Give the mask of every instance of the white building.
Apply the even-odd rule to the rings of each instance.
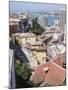
[[[32,16],[30,15],[28,15],[28,22],[31,27],[33,26],[32,23]]]
[[[58,26],[59,24],[59,20],[54,20],[54,26]]]
[[[62,30],[64,30],[64,27],[66,23],[66,10],[60,10],[59,17],[59,21],[60,19],[59,24]]]
[[[18,15],[19,17],[19,19],[26,19],[27,17],[27,13],[25,12],[23,12]]]
[[[48,25],[48,16],[46,15],[43,15],[39,16],[37,21],[38,21],[39,24],[43,27],[47,27]]]

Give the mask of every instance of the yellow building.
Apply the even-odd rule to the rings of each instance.
[[[35,59],[33,60],[37,60],[37,63],[40,64],[46,63],[46,46],[40,46],[42,45],[38,46],[36,44],[35,48],[34,46],[29,46],[28,49],[31,50],[32,54],[32,57]]]
[[[27,46],[25,45],[28,43],[30,44],[36,42],[36,35],[35,35],[32,33],[23,33],[19,34],[16,38],[16,39],[21,47]]]
[[[46,51],[44,50],[36,50],[31,53],[33,53],[33,57],[37,60],[38,64],[41,64],[46,63]]]

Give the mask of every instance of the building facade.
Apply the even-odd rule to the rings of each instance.
[[[37,20],[39,24],[43,27],[47,27],[48,25],[48,16],[46,15],[41,15],[43,16],[39,16]]]
[[[64,26],[66,25],[66,10],[60,10],[59,15],[59,24],[61,28],[61,30],[65,31],[64,30]]]

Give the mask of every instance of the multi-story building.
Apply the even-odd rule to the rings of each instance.
[[[61,28],[61,30],[64,30],[64,27],[66,23],[66,10],[60,10],[59,15],[59,24]]]
[[[35,58],[33,59],[37,61],[37,65],[41,64],[46,63],[46,44],[45,47],[42,43],[38,42],[37,44],[37,42],[27,47],[32,53],[32,57]]]
[[[16,34],[16,39],[21,47],[25,47],[28,42],[30,44],[36,42],[36,35],[35,35],[32,33],[21,33],[17,35]]]
[[[10,18],[9,20],[9,24],[10,36],[12,36],[10,35],[17,32],[18,29],[19,31],[19,25],[20,19],[18,18]]]
[[[41,26],[45,28],[46,27],[48,26],[48,16],[46,15],[42,15],[38,17],[37,21]]]
[[[19,29],[22,31],[20,32],[25,32],[29,31],[29,27],[33,26],[32,25],[32,22],[31,17],[25,12],[23,12],[19,14],[19,19],[21,20],[19,24]]]
[[[19,28],[21,32],[25,32],[28,31],[28,27],[29,27],[28,23],[28,19],[27,18],[25,19],[21,19],[21,21],[19,23]]]
[[[54,20],[54,26],[58,26],[59,24],[59,20]]]

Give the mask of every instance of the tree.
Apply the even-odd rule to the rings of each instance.
[[[36,86],[31,80],[30,82],[31,71],[32,71],[27,64],[17,63],[15,63],[16,75],[16,88],[22,88],[35,87]]]
[[[45,31],[43,27],[39,26],[41,25],[37,23],[37,18],[36,18],[34,19],[33,20],[33,27],[29,30],[32,32],[38,35],[43,33]]]
[[[25,80],[28,80],[31,74],[31,70],[28,66],[27,64],[20,64],[16,63],[15,65],[16,73],[20,76]]]
[[[16,88],[23,88],[32,87],[32,83],[28,82],[31,81],[29,79],[31,75],[31,70],[28,65],[20,63],[15,63],[15,67],[16,75]]]

